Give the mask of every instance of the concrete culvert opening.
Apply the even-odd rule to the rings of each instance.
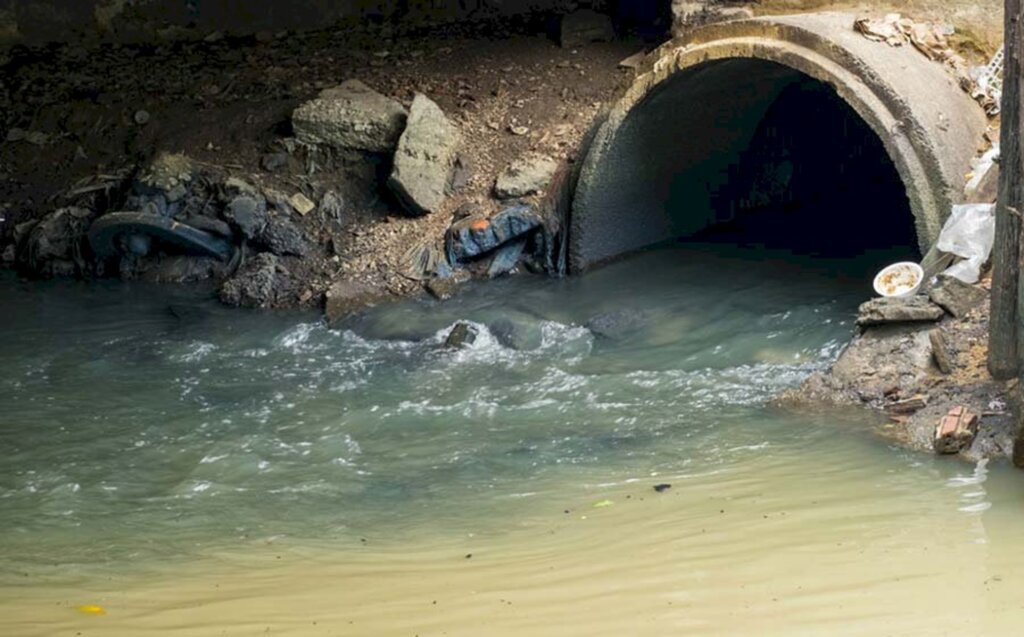
[[[988,123],[984,113],[946,69],[910,47],[881,46],[852,30],[854,15],[826,12],[731,21],[690,30],[652,52],[631,84],[600,120],[583,152],[568,225],[568,268],[575,273],[648,246],[681,238],[711,240],[791,251],[860,270],[867,269],[871,259],[913,258],[931,249],[953,205],[963,199],[963,181]]]
[[[593,182],[587,218],[587,233],[593,238],[605,235],[609,245],[593,245],[599,260],[672,238],[782,250],[805,256],[850,260],[851,274],[862,274],[892,258],[919,256],[913,215],[902,179],[877,134],[829,85],[778,63],[755,59],[727,59],[707,62],[682,71],[652,90],[626,117]]]

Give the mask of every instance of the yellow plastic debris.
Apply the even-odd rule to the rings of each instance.
[[[96,616],[102,616],[107,614],[106,609],[101,606],[97,605],[81,605],[77,607],[78,611],[84,614]]]
[[[614,505],[614,502],[610,500],[603,500],[598,502],[594,503],[593,508],[606,508]]]

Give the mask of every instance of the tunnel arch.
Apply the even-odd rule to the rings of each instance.
[[[596,124],[582,159],[569,222],[569,269],[575,272],[680,234],[665,208],[667,193],[652,168],[672,154],[672,161],[693,168],[693,192],[710,191],[712,179],[719,179],[754,133],[757,125],[785,85],[805,78],[828,86],[872,130],[903,184],[920,251],[925,253],[937,237],[952,204],[960,201],[963,181],[988,123],[983,113],[943,67],[908,46],[895,48],[867,40],[853,30],[854,16],[838,12],[752,19],[707,26],[669,42],[650,54],[634,81]]]

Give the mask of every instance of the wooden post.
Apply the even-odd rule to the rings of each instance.
[[[1024,34],[1024,0],[1005,0],[1005,56],[1003,84],[1000,175],[995,244],[993,254],[992,306],[990,332],[989,370],[995,378],[1005,380],[1015,377],[1020,369],[1020,354],[1024,352],[1022,345],[1024,338],[1019,322],[1024,304],[1019,288],[1022,282],[1020,275],[1021,247],[1021,212],[1024,208],[1024,162],[1022,158],[1022,135],[1024,131],[1022,104],[1022,38]]]
[[[1024,326],[1020,323],[1024,317],[1024,278],[1021,274],[1024,263],[1024,243],[1020,235],[1024,208],[1024,87],[1024,0],[1005,0],[1005,54],[1002,105],[1001,154],[996,243],[999,252],[993,255],[994,266],[992,319],[989,364],[994,376],[1000,379],[1015,369],[1018,375],[1024,373]],[[1019,423],[1012,459],[1018,467],[1024,468],[1024,426]],[[1023,408],[1021,398],[1024,393],[1019,385],[1014,389],[1018,410]],[[1013,294],[1006,286],[1011,277],[1017,283]],[[1007,350],[1012,348],[1016,365],[1012,364]],[[995,273],[1000,273],[1000,287],[995,286]],[[1010,250],[1016,250],[1016,259],[1012,259]],[[1009,307],[1012,297],[1015,310],[1011,311]]]

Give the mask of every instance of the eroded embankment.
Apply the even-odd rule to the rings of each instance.
[[[236,38],[214,32],[203,40],[148,46],[56,46],[49,49],[17,49],[4,58],[3,112],[6,141],[0,148],[3,255],[24,273],[39,276],[105,276],[164,281],[208,280],[220,285],[240,268],[246,278],[224,294],[228,301],[257,307],[323,306],[326,289],[341,280],[357,284],[379,299],[419,294],[432,271],[453,216],[484,220],[518,200],[534,205],[558,166],[572,159],[595,111],[633,71],[618,68],[619,61],[644,48],[643,42],[627,39],[613,42],[608,20],[598,18],[598,27],[577,38],[567,32],[564,48],[548,35],[546,22],[516,21],[405,34],[386,24],[357,30],[278,34],[271,38]],[[245,246],[245,257],[220,263],[194,258],[161,243],[129,242],[114,256],[96,254],[85,234],[96,217],[121,211],[155,213]],[[446,157],[441,189],[444,200],[425,209],[409,206],[392,185],[396,155],[411,159],[415,176],[420,149],[398,146],[417,94],[433,103],[448,126],[440,142],[459,141]],[[336,132],[370,125],[383,112],[397,115],[395,135],[384,135],[384,146],[365,136],[312,138],[293,124],[293,114],[303,103],[348,99],[328,90],[355,79],[377,96],[335,113]],[[428,120],[425,153],[434,150]],[[521,166],[499,185],[499,174]]]

